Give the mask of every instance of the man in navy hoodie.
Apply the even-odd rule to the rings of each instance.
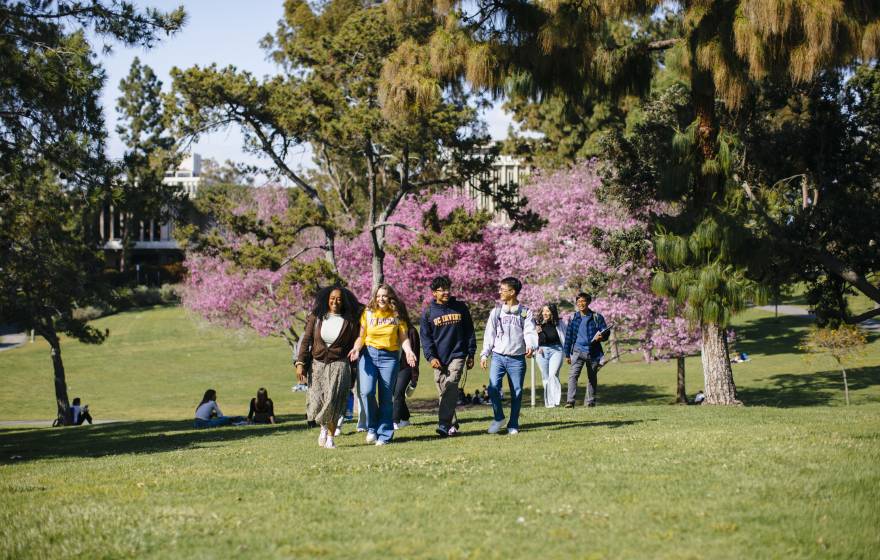
[[[459,393],[459,383],[465,370],[473,368],[476,349],[476,341],[473,321],[467,305],[450,296],[451,282],[447,276],[439,276],[432,281],[430,287],[432,292],[433,300],[422,316],[420,330],[422,348],[426,359],[434,370],[434,376],[439,395],[439,424],[436,431],[442,437],[455,435],[458,429],[455,409]]]

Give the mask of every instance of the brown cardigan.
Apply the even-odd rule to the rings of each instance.
[[[360,334],[360,324],[345,320],[339,335],[335,341],[328,347],[323,340],[320,334],[322,320],[317,318],[314,314],[310,314],[307,319],[304,333],[299,348],[297,363],[309,363],[309,354],[314,361],[325,363],[347,360],[347,355],[353,347]]]

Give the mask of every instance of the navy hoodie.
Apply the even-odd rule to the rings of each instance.
[[[473,322],[467,305],[451,296],[447,304],[442,305],[433,300],[426,311],[422,314],[420,330],[422,347],[425,357],[428,362],[435,358],[439,359],[444,366],[448,366],[451,361],[456,358],[465,358],[474,356],[476,352],[476,340]]]

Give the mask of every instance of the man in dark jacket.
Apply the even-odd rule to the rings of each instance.
[[[450,295],[451,281],[447,276],[441,276],[434,279],[430,286],[433,298],[428,308],[422,315],[420,329],[422,347],[426,359],[434,370],[434,376],[439,395],[439,424],[436,431],[442,437],[455,435],[458,430],[455,409],[459,391],[459,383],[465,370],[473,368],[476,349],[476,339],[472,317],[466,304],[457,300]]]

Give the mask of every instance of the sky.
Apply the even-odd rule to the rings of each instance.
[[[163,10],[171,10],[182,4],[188,13],[187,25],[177,35],[165,39],[152,49],[128,48],[114,43],[112,54],[99,56],[108,76],[102,96],[108,132],[108,155],[112,158],[122,157],[124,149],[115,131],[117,120],[115,108],[119,92],[119,82],[128,74],[131,63],[135,57],[153,69],[167,91],[170,87],[170,71],[173,67],[188,68],[194,65],[205,66],[215,62],[221,67],[232,65],[261,77],[276,73],[277,67],[268,60],[259,46],[260,39],[275,30],[283,11],[283,0],[257,0],[250,2],[230,0],[144,0],[136,2],[142,6],[151,6]],[[228,159],[238,162],[267,166],[269,161],[243,152],[241,134],[234,128],[203,136],[192,150],[202,156],[222,162]],[[512,118],[497,105],[483,115],[493,139],[505,138]],[[288,163],[296,167],[310,167],[310,153],[305,151],[290,156]]]

